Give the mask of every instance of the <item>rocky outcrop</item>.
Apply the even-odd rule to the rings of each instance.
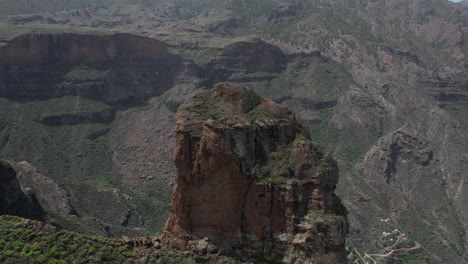
[[[19,199],[22,194],[16,177],[16,173],[9,163],[2,160],[0,160],[0,215],[6,213],[7,209],[18,199]]]
[[[39,122],[45,125],[52,126],[75,125],[83,123],[109,123],[113,121],[115,117],[116,110],[112,108],[109,108],[98,111],[81,113],[69,114],[64,114],[47,116],[40,119]]]
[[[248,41],[239,41],[225,47],[220,54],[213,59],[206,67],[207,75],[210,79],[209,82],[217,82],[226,80],[239,82],[269,80],[273,79],[275,75],[281,72],[286,68],[287,62],[286,56],[279,48],[258,39],[253,39]]]
[[[54,233],[59,231],[60,229],[54,226],[45,223],[40,221],[28,219],[22,219],[21,222],[23,224],[28,228],[33,230],[34,233],[42,232],[49,233]]]
[[[15,168],[18,173],[18,180],[24,193],[33,193],[39,204],[46,209],[66,215],[70,214],[73,211],[69,201],[67,192],[51,179],[50,178],[39,173],[32,165],[25,161],[14,164]]]
[[[227,254],[236,255],[251,261],[266,259],[271,263],[345,263],[345,237],[348,229],[344,207],[334,192],[338,179],[337,163],[319,147],[310,141],[309,132],[292,111],[269,100],[262,98],[247,88],[230,84],[223,83],[214,85],[213,90],[195,94],[179,108],[176,117],[175,147],[176,187],[172,201],[170,215],[166,223],[164,235],[166,241],[181,250],[190,250],[199,256],[214,254]]]
[[[433,158],[433,153],[429,145],[429,142],[416,136],[409,132],[402,129],[400,129],[380,139],[378,143],[370,149],[370,151],[365,156],[363,165],[360,166],[364,168],[368,174],[377,175],[384,175],[386,182],[388,183],[393,180],[393,177],[396,171],[396,164],[401,161],[406,162],[411,162],[420,166],[427,166]]]
[[[162,94],[174,85],[175,79],[180,70],[185,67],[180,58],[167,53],[164,43],[154,39],[127,34],[101,35],[92,35],[71,33],[53,34],[40,33],[21,35],[12,39],[5,45],[0,48],[0,97],[36,99],[76,95],[111,102],[132,98],[145,98]]]

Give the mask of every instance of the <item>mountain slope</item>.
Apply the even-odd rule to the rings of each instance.
[[[110,134],[111,153],[101,154],[115,165],[125,182],[146,182],[150,189],[162,185],[152,183],[150,171],[160,175],[158,183],[171,184],[170,173],[172,166],[170,158],[173,147],[170,138],[173,131],[170,127],[174,108],[193,91],[210,87],[213,82],[228,81],[250,85],[260,94],[283,104],[298,112],[312,131],[312,138],[332,150],[340,165],[341,179],[338,189],[348,209],[351,227],[350,244],[360,253],[381,262],[399,259],[404,262],[423,255],[420,261],[438,263],[467,263],[468,242],[467,181],[466,177],[468,124],[466,120],[468,91],[467,68],[468,13],[465,7],[444,0],[326,1],[251,1],[235,0],[223,1],[183,0],[151,2],[121,2],[103,7],[92,5],[82,9],[58,11],[54,13],[26,14],[4,17],[0,32],[5,44],[15,32],[56,31],[64,27],[79,31],[93,30],[131,32],[164,40],[170,52],[198,65],[184,70],[176,77],[176,84],[148,104],[146,109],[132,107],[118,112]],[[384,257],[376,257],[389,253],[382,232],[388,233],[395,229],[420,244],[423,249]],[[7,148],[2,147],[2,155],[19,162]],[[12,134],[4,128],[4,135]]]

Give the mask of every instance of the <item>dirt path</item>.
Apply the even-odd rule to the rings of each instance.
[[[364,259],[367,258],[373,261],[374,263],[374,264],[378,263],[371,257],[378,257],[385,258],[390,256],[397,251],[400,250],[410,251],[418,249],[422,247],[419,243],[415,241],[415,246],[414,246],[410,248],[405,248],[394,250],[393,249],[389,252],[386,254],[366,254],[364,255]]]
[[[383,257],[387,257],[391,255],[395,252],[395,250],[391,250],[390,252],[384,255],[380,254],[368,254],[368,256]]]
[[[422,247],[418,242],[414,241],[415,242],[415,246],[414,246],[410,248],[404,248],[400,250],[410,251],[418,249]]]

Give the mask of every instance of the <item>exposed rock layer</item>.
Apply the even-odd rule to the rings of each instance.
[[[48,116],[44,117],[39,120],[40,123],[50,126],[76,125],[83,123],[109,123],[113,121],[115,117],[116,112],[114,108],[110,108],[99,111],[85,113],[69,114],[64,114]]]
[[[110,102],[114,102],[132,97],[141,98],[158,95],[172,87],[177,74],[183,66],[181,59],[168,53],[164,44],[158,40],[127,34],[101,35],[92,35],[68,33],[64,34],[33,34],[21,35],[12,39],[4,46],[0,48],[0,97],[15,97],[32,99],[58,97],[69,95],[78,95]]]
[[[170,216],[166,224],[165,233],[170,243],[182,250],[191,250],[199,254],[237,254],[248,259],[266,258],[273,263],[303,263],[308,260],[317,263],[345,263],[345,237],[348,229],[344,209],[339,199],[333,192],[338,181],[337,163],[326,153],[310,141],[308,131],[292,111],[269,100],[262,98],[247,88],[223,83],[215,85],[213,90],[195,94],[179,108],[177,113],[175,154],[176,180],[177,185],[173,198]]]

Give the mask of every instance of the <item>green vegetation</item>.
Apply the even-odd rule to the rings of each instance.
[[[321,161],[319,165],[322,170],[327,173],[331,172],[332,168],[329,163],[322,161]]]
[[[188,259],[184,257],[178,256],[179,257],[168,256],[164,256],[159,260],[158,259],[157,263],[166,264],[164,263],[173,264],[194,264],[198,263],[196,261],[192,259]]]
[[[56,98],[45,101],[32,101],[25,104],[25,107],[36,110],[34,112],[30,112],[32,119],[36,120],[45,118],[51,116],[82,114],[97,112],[108,110],[112,109],[112,107],[102,102],[82,97],[72,96],[66,96],[61,98]]]
[[[267,165],[263,166],[257,166],[257,182],[260,183],[270,184],[280,186],[284,186],[287,182],[294,181],[294,176],[295,170],[294,165],[291,160],[291,153],[293,146],[293,142],[291,142],[283,150],[275,152],[271,152],[269,155],[269,159]],[[287,171],[288,176],[284,175]]]
[[[263,178],[256,182],[264,184],[270,184],[274,186],[284,186],[288,183],[288,179],[283,177],[266,177],[268,178]]]
[[[105,0],[97,2],[90,0],[36,0],[32,1],[24,0],[19,0],[15,1],[2,1],[2,8],[0,12],[0,15],[11,15],[22,14],[35,13],[54,12],[71,9],[80,8],[84,8],[90,6],[100,6],[102,7],[111,3],[118,2],[114,0]]]
[[[329,219],[333,219],[333,220],[338,222],[342,222],[346,220],[346,217],[342,215],[339,215],[335,213],[329,213],[322,209],[312,209],[308,210],[307,214],[311,214],[317,216],[323,217]]]
[[[271,114],[268,112],[258,107],[257,107],[253,109],[247,114],[247,117],[252,121],[257,121],[264,122],[264,123],[273,118]]]
[[[127,192],[133,197],[135,202],[138,206],[138,213],[142,218],[145,222],[145,228],[153,234],[162,230],[167,219],[168,215],[170,202],[172,198],[172,189],[160,184],[157,185],[153,184],[147,184],[135,190],[129,191]]]
[[[4,160],[0,159],[0,166],[2,166],[2,167],[7,169],[10,168],[11,168],[11,164],[8,162]]]
[[[232,11],[244,17],[249,20],[253,20],[259,17],[272,10],[276,6],[278,2],[269,0],[270,1],[260,1],[258,2],[246,0],[227,0],[226,5],[227,9]]]
[[[0,98],[0,155],[6,159],[16,161],[26,160],[71,193],[70,198],[75,211],[79,214],[80,218],[56,215],[51,212],[39,212],[30,197],[24,197],[16,208],[28,208],[24,210],[15,209],[14,213],[30,218],[38,218],[57,223],[65,228],[86,233],[105,235],[107,231],[101,229],[97,223],[86,219],[99,219],[112,227],[108,230],[112,235],[127,234],[143,235],[148,234],[155,234],[161,230],[167,217],[168,205],[170,201],[171,190],[165,186],[140,186],[133,188],[121,183],[120,177],[115,171],[113,160],[113,153],[110,143],[111,130],[115,124],[85,123],[69,126],[46,126],[37,121],[44,117],[65,114],[79,114],[105,110],[111,108],[107,104],[81,97],[68,96],[42,101],[15,102]],[[131,214],[126,227],[122,227],[120,222],[127,210]],[[135,202],[126,201],[127,196],[133,197]],[[145,229],[133,229],[142,225]],[[123,210],[113,210],[117,206]]]
[[[102,81],[107,73],[109,72],[107,71],[102,71],[85,66],[77,66],[71,71],[64,75],[64,79],[67,81]]]
[[[34,32],[43,33],[53,33],[51,34],[58,33],[68,32],[79,33],[84,33],[100,35],[106,35],[112,33],[101,29],[91,28],[81,27],[83,28],[64,28],[63,26],[55,25],[17,25],[0,22],[0,36],[6,39],[8,39],[18,35]],[[0,47],[5,44],[0,41]]]
[[[361,253],[359,252],[349,240],[346,241],[347,259],[347,263],[353,263],[362,264],[366,264],[366,260],[365,262],[364,260]]]
[[[210,48],[208,49],[193,50],[189,49],[170,49],[169,52],[176,54],[184,58],[193,60],[195,63],[200,64],[205,64],[207,63],[218,55],[220,51],[216,49]]]
[[[178,100],[169,99],[164,102],[164,103],[167,108],[171,111],[175,113],[176,112],[178,108],[183,102]]]
[[[433,263],[433,259],[429,257],[423,248],[412,250],[410,251],[402,249],[396,251],[392,257],[382,263],[389,264],[405,264],[409,263],[414,264],[420,264]]]
[[[67,231],[61,231],[56,233],[38,232],[32,229],[28,228],[20,222],[20,218],[9,216],[0,216],[0,262],[17,264],[22,263],[55,263],[59,264],[64,263],[131,263],[136,254],[125,247],[117,247],[114,241],[103,237],[89,236]]]
[[[216,120],[222,123],[225,123],[228,114],[223,111],[222,105],[218,107],[213,107],[214,102],[212,102],[210,98],[204,93],[198,93],[193,96],[192,99],[182,105],[182,110],[191,111],[198,113],[203,120],[207,120],[209,119]]]
[[[160,259],[152,255],[153,249],[142,247],[135,250],[129,247],[116,244],[115,240],[99,236],[95,236],[85,235],[74,232],[62,230],[57,232],[51,232],[32,229],[21,222],[21,218],[13,216],[0,216],[0,262],[8,264],[17,264],[26,263],[41,264],[46,263],[55,264],[70,263],[74,264],[83,263],[134,263],[136,259],[143,256],[147,257],[147,261],[142,262],[148,264],[196,264],[194,260],[180,255],[178,251],[162,251],[163,255]],[[219,263],[241,263],[227,257],[225,261]]]
[[[77,66],[71,71],[64,75],[62,82],[56,85],[59,89],[68,89],[69,87],[73,88],[90,89],[93,87],[99,86],[103,84],[106,75],[109,71],[102,71],[85,66]]]
[[[49,127],[36,122],[42,118],[53,115],[87,113],[110,108],[106,104],[83,98],[70,96],[46,101],[32,101],[24,103],[9,101],[1,98],[0,115],[5,122],[0,133],[0,142],[4,142],[0,151],[4,157],[13,160],[25,160],[35,164],[40,164],[49,170],[48,176],[56,179],[71,178],[78,180],[87,180],[93,178],[97,175],[109,175],[113,167],[110,152],[110,148],[104,135],[93,140],[85,138],[91,133],[105,129],[109,125],[92,123],[73,126],[67,126]],[[13,112],[6,109],[16,109]]]
[[[295,177],[295,166],[292,161],[291,156],[294,145],[303,143],[310,144],[310,146],[315,152],[320,162],[319,167],[328,174],[333,170],[333,166],[323,160],[325,154],[323,148],[316,143],[312,142],[302,135],[298,134],[295,139],[282,149],[278,151],[270,153],[267,164],[262,166],[258,165],[256,167],[258,182],[281,186],[286,184],[289,182],[294,182],[298,180]]]

